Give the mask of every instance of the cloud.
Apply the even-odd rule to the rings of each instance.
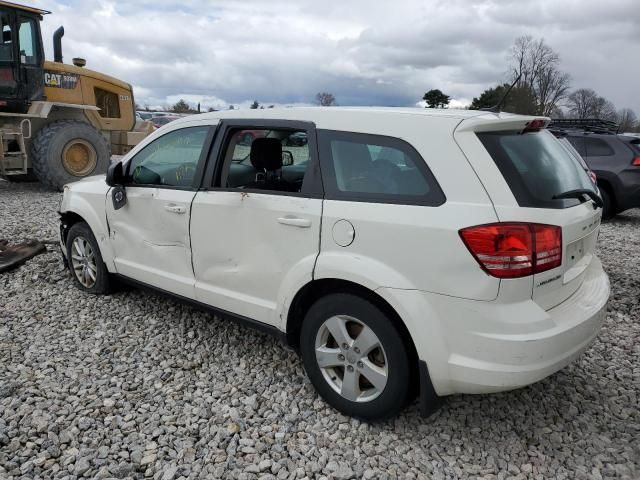
[[[45,17],[43,29],[47,54],[51,59],[51,34],[59,24],[65,24],[64,54],[67,61],[76,56],[87,58],[89,67],[133,83],[138,104],[168,105],[178,98],[216,108],[258,101],[267,104],[311,103],[317,91],[331,91],[342,105],[414,105],[428,89],[440,88],[462,106],[486,89],[505,79],[507,50],[517,36],[528,34],[543,38],[561,55],[562,67],[572,76],[574,87],[591,87],[620,107],[631,107],[640,113],[640,100],[636,86],[640,64],[621,51],[640,51],[639,15],[636,0],[619,0],[615,2],[565,0],[405,0],[396,2],[283,0],[157,1],[145,0],[39,0],[36,5],[55,12]]]

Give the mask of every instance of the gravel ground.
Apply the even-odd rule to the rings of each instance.
[[[640,211],[635,210],[602,227],[599,252],[611,279],[613,290],[602,335],[581,358],[557,374],[528,388],[504,394],[450,397],[436,414],[424,420],[414,404],[397,418],[384,423],[368,424],[337,414],[320,399],[308,381],[297,356],[268,336],[222,321],[167,300],[134,290],[103,297],[86,296],[74,288],[55,248],[0,278],[0,478],[215,478],[264,479],[305,478],[537,478],[640,478],[640,303]],[[56,239],[59,194],[46,192],[34,184],[13,185],[0,180],[0,239]]]

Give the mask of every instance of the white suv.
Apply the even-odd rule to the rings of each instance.
[[[545,128],[547,119],[473,111],[365,108],[303,108],[217,112],[184,118],[159,129],[111,168],[106,177],[94,177],[66,186],[61,207],[61,245],[78,287],[90,293],[106,293],[113,277],[148,287],[274,334],[301,352],[305,368],[316,389],[332,406],[348,414],[369,419],[393,415],[418,393],[424,414],[436,406],[438,397],[455,393],[482,393],[508,390],[536,382],[570,363],[589,345],[600,329],[609,293],[609,281],[595,253],[602,203],[588,174]]]

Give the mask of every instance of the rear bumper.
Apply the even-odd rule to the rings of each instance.
[[[522,313],[528,321],[523,325],[527,331],[537,324],[546,327],[539,330],[506,333],[474,331],[468,334],[475,348],[453,349],[448,360],[451,386],[454,391],[466,393],[485,393],[513,389],[536,382],[563,368],[581,354],[596,337],[603,322],[610,290],[609,281],[598,259],[594,258],[586,274],[582,286],[566,301],[548,311],[541,310],[533,300]],[[457,344],[452,338],[451,345]]]
[[[552,309],[545,311],[532,300],[508,304],[467,300],[422,292],[413,294],[422,295],[422,328],[411,330],[418,355],[427,363],[434,390],[439,395],[458,393],[488,393],[515,389],[538,381],[565,367],[586,349],[599,333],[604,317],[610,290],[609,281],[598,259],[594,258],[587,270],[583,284],[571,297]],[[434,319],[424,315],[429,311]]]

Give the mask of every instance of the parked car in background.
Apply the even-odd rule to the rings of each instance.
[[[610,122],[594,119],[554,119],[550,127],[555,131],[561,131],[571,143],[597,177],[597,182],[604,204],[604,210],[603,217],[608,219],[628,209],[640,207],[640,138],[634,136],[617,134],[617,124]]]
[[[239,145],[249,146],[255,139],[264,137],[266,131],[260,130],[245,130],[239,133]]]
[[[66,186],[61,205],[60,244],[76,285],[86,293],[108,293],[113,277],[147,287],[270,333],[300,351],[310,381],[330,405],[347,414],[371,420],[394,415],[418,394],[423,414],[438,406],[437,397],[457,393],[486,393],[514,389],[543,379],[578,357],[599,333],[609,294],[609,281],[595,252],[603,204],[591,179],[571,154],[545,129],[548,119],[468,110],[349,108],[334,107],[217,112],[183,118],[154,133],[103,175]],[[283,148],[290,139],[305,136],[308,145]],[[246,132],[260,132],[249,147],[241,144]]]
[[[153,114],[153,112],[143,111],[137,111],[136,114],[143,120],[149,120],[152,118]]]
[[[162,116],[154,117],[150,120],[154,125],[157,129],[165,125],[181,118],[180,116],[168,115],[164,115]]]
[[[308,140],[306,134],[303,132],[295,132],[288,136],[285,141],[285,146],[298,146],[298,147],[302,146],[307,145]]]

